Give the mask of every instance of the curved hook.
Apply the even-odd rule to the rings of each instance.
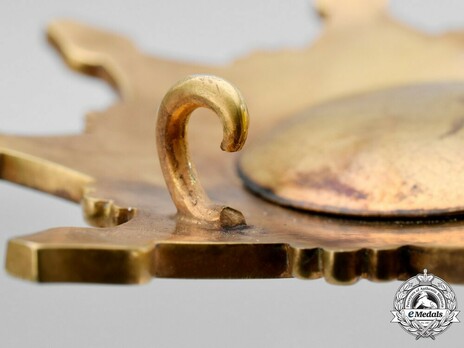
[[[205,223],[214,227],[228,228],[246,224],[242,213],[232,208],[212,203],[199,183],[196,171],[190,159],[186,134],[186,128],[191,112],[200,107],[205,107],[210,109],[218,115],[223,125],[223,139],[221,145],[222,150],[232,152],[240,150],[246,141],[249,120],[247,108],[239,91],[230,84],[222,79],[212,76],[196,75],[190,76],[174,85],[166,94],[159,108],[157,124],[157,141],[158,153],[163,173],[168,189],[179,214],[200,223]]]

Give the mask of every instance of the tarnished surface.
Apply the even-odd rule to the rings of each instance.
[[[200,183],[196,169],[190,157],[187,136],[188,132],[187,125],[193,111],[202,107],[209,109],[215,113],[221,121],[223,129],[223,138],[220,146],[223,151],[232,152],[239,151],[245,143],[248,132],[249,117],[246,105],[239,91],[229,83],[217,77],[208,75],[193,75],[178,82],[168,91],[159,108],[156,131],[157,139],[157,146],[161,169],[172,199],[177,209],[177,219],[194,224],[199,224],[206,228],[225,229],[244,227],[246,223],[243,214],[234,208],[211,202]]]
[[[455,83],[406,87],[393,89],[351,97],[316,107],[279,126],[270,134],[248,149],[240,161],[240,172],[249,188],[272,201],[298,208],[321,212],[376,217],[433,217],[440,215],[464,213],[464,181],[462,175],[464,171],[464,84]]]
[[[317,278],[322,276],[334,283],[352,283],[362,276],[375,281],[408,277],[416,274],[425,267],[453,282],[464,282],[464,269],[455,266],[464,262],[464,224],[459,221],[449,221],[385,223],[336,219],[294,211],[263,200],[246,191],[236,173],[235,156],[221,153],[217,146],[221,139],[221,124],[208,112],[196,111],[189,124],[190,149],[203,186],[212,200],[241,210],[249,226],[232,231],[207,228],[175,219],[176,210],[170,199],[156,155],[155,112],[171,85],[189,74],[206,73],[223,77],[239,88],[246,99],[251,117],[249,142],[259,141],[279,121],[316,103],[352,94],[401,85],[464,79],[464,41],[459,33],[431,36],[420,33],[394,21],[385,13],[383,1],[352,1],[343,2],[322,1],[318,4],[325,16],[325,29],[314,45],[300,50],[254,54],[225,67],[210,67],[168,61],[141,54],[128,39],[72,22],[60,21],[52,23],[48,30],[49,38],[73,69],[107,79],[118,91],[121,99],[105,111],[91,113],[87,116],[85,133],[73,136],[35,137],[0,135],[0,178],[82,203],[85,217],[94,228],[56,228],[11,240],[8,246],[6,266],[11,274],[35,281],[69,281],[135,283],[147,281],[153,277],[286,277]]]

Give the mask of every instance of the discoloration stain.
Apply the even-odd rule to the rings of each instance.
[[[414,184],[411,188],[410,190],[411,194],[415,195],[419,194],[423,192],[422,188],[420,187],[416,184]]]
[[[449,130],[441,135],[440,136],[439,138],[442,139],[452,136],[458,133],[464,126],[464,116],[453,121]]]
[[[293,181],[297,186],[306,187],[310,187],[315,189],[334,192],[340,195],[348,197],[359,200],[363,200],[368,198],[367,194],[345,183],[341,182],[335,174],[326,168],[315,172],[303,173],[298,173]]]
[[[401,192],[398,192],[395,196],[396,200],[399,202],[400,202],[407,198],[408,197],[405,193],[400,191]]]
[[[395,198],[400,202],[410,197],[414,197],[417,196],[423,192],[423,191],[417,184],[413,184],[409,189],[400,191],[395,195]]]

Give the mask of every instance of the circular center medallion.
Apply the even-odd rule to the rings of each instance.
[[[315,107],[278,126],[275,130],[246,149],[239,163],[239,172],[248,188],[267,199],[280,204],[311,211],[369,217],[423,217],[464,213],[464,83],[411,86],[384,90],[338,100]]]

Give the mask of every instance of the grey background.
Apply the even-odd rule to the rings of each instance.
[[[392,300],[401,282],[373,283],[362,281],[350,287],[333,286],[322,281],[283,280],[209,281],[155,279],[145,286],[113,286],[64,284],[35,284],[10,278],[2,268],[0,272],[0,347],[308,347],[313,345],[355,347],[374,345],[380,347],[414,345],[423,347],[458,346],[464,337],[464,324],[455,324],[435,341],[421,340],[417,342],[397,325],[390,324]],[[116,94],[101,81],[76,74],[68,70],[54,51],[46,44],[43,33],[47,22],[55,18],[66,17],[80,20],[122,33],[131,38],[146,52],[170,58],[217,64],[225,64],[256,49],[277,49],[307,45],[316,38],[321,29],[321,24],[308,1],[130,1],[1,1],[0,6],[0,83],[1,99],[0,132],[46,135],[44,134],[75,133],[82,129],[83,115],[90,110],[105,108],[115,100]],[[1,181],[0,186],[0,258],[4,260],[6,241],[13,236],[30,233],[55,226],[83,226],[80,207],[63,200]],[[391,3],[390,8],[392,15],[433,34],[464,27],[464,2],[456,0],[398,0]],[[458,300],[464,301],[464,286],[454,286]]]

